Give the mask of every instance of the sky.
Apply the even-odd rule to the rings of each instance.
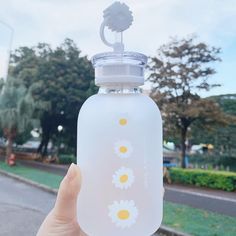
[[[236,63],[236,4],[235,0],[144,0],[126,0],[125,3],[129,6],[133,13],[134,20],[133,24],[124,34],[125,49],[129,51],[135,51],[143,53],[149,56],[154,56],[158,48],[163,44],[168,42],[171,37],[183,38],[193,34],[198,36],[197,40],[202,41],[212,46],[221,47],[222,51],[221,56],[222,62],[215,63],[215,67],[217,74],[213,75],[210,80],[213,83],[219,83],[223,85],[206,93],[202,91],[201,95],[205,96],[232,93],[236,93],[236,77],[235,73]],[[100,25],[103,19],[103,10],[115,1],[108,0],[4,0],[0,0],[0,21],[10,25],[14,32],[13,41],[11,47],[11,51],[21,46],[34,46],[41,42],[49,43],[53,48],[62,43],[65,38],[70,38],[74,40],[84,55],[88,55],[89,58],[98,53],[112,50],[104,45],[100,39],[99,32]],[[4,24],[0,24],[0,76],[4,76],[8,59],[11,31]]]

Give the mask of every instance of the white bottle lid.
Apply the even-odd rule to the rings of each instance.
[[[115,2],[111,6],[104,10],[104,19],[101,25],[100,30],[100,35],[103,42],[114,49],[114,52],[101,53],[96,55],[92,58],[92,62],[95,69],[95,84],[99,86],[103,85],[104,86],[139,86],[144,84],[144,70],[147,63],[147,56],[140,53],[132,52],[124,52],[123,35],[122,36],[123,31],[129,28],[132,23],[133,19],[132,12],[130,11],[128,6],[123,3]],[[104,31],[105,27],[119,34],[120,34],[120,41],[113,43],[107,41],[104,35]]]
[[[96,55],[92,58],[92,62],[95,69],[95,84],[99,86],[103,85],[104,86],[120,86],[124,85],[129,87],[136,86],[140,86],[144,84],[144,71],[147,61],[147,57],[141,53],[131,52],[125,52],[121,53],[113,52],[106,53],[101,53]]]

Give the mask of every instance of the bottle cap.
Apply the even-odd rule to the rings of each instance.
[[[117,52],[110,52],[106,53],[96,54],[92,59],[93,64],[95,69],[95,84],[101,86],[99,85],[112,86],[114,85],[119,86],[123,85],[130,86],[139,86],[144,84],[144,68],[147,62],[147,57],[144,55],[139,53],[131,52],[115,53]]]
[[[92,62],[95,69],[95,84],[101,86],[99,85],[112,86],[139,86],[144,84],[144,69],[146,65],[147,61],[147,56],[140,53],[132,52],[124,52],[123,35],[123,31],[129,28],[133,22],[133,18],[132,13],[127,5],[119,2],[114,2],[111,6],[104,10],[104,19],[101,25],[100,30],[100,35],[103,42],[108,46],[113,47],[113,52],[109,52],[97,54],[92,58]],[[107,27],[112,31],[117,32],[119,40],[115,43],[111,43],[106,40],[104,33],[105,27]]]

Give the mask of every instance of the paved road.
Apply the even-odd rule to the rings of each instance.
[[[17,181],[7,177],[0,175],[0,236],[31,236],[35,235],[42,221],[53,206],[55,199],[55,195],[45,192],[41,190],[28,185]]]

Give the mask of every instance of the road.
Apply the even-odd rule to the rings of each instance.
[[[48,193],[36,188],[29,185],[25,184],[4,176],[0,174],[0,232],[0,236],[31,236],[35,235],[41,223],[54,204],[55,199],[55,195]]]

